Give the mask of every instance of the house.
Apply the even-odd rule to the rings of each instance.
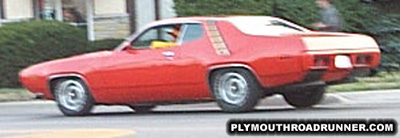
[[[161,19],[175,17],[174,2],[173,0],[0,0],[0,26],[3,24],[35,19],[56,20],[70,23],[77,26],[86,27],[88,34],[88,39],[93,40],[109,38],[124,38],[150,22]]]

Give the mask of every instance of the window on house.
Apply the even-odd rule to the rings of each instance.
[[[73,25],[78,26],[85,26],[86,24],[86,1],[82,0],[62,0],[62,17],[64,22],[67,22]]]
[[[75,23],[84,23],[86,22],[84,17],[82,16],[84,15],[75,8],[73,7],[64,7],[63,10],[63,20],[64,22]]]

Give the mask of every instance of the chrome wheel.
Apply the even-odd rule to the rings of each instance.
[[[247,81],[246,80],[243,76],[238,73],[230,72],[232,73],[227,73],[222,76],[221,76],[220,80],[221,84],[218,86],[218,90],[220,98],[224,101],[230,104],[237,105],[242,105],[244,102],[246,98],[246,96],[249,90]]]
[[[228,112],[243,112],[252,111],[257,104],[262,95],[263,90],[261,84],[260,86],[257,80],[251,72],[245,69],[236,68],[234,69],[223,69],[216,71],[211,74],[210,82],[214,98],[223,111]]]
[[[73,80],[69,80],[62,82],[56,90],[56,93],[57,99],[61,105],[62,106],[67,109],[73,111],[81,111],[85,106],[87,99],[87,93],[85,88],[80,82]]]

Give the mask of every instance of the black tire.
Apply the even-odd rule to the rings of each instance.
[[[150,113],[152,110],[153,109],[157,106],[153,105],[128,105],[131,109],[135,111],[135,113],[141,114]]]
[[[210,79],[210,83],[212,91],[214,98],[222,110],[226,112],[230,112],[235,113],[252,111],[257,104],[259,100],[262,96],[263,89],[256,79],[252,73],[245,69],[236,68],[234,69],[226,69],[218,70],[211,74]]]
[[[325,91],[325,86],[314,86],[312,87],[304,88],[298,91],[287,92],[283,94],[284,98],[288,104],[297,108],[309,108],[321,102],[324,97]]]
[[[55,83],[54,90],[54,94],[57,105],[62,113],[66,116],[82,116],[89,115],[92,109],[95,104],[95,101],[86,85],[82,80],[76,79],[62,79],[64,80],[59,80]]]

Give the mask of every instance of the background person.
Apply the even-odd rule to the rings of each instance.
[[[316,3],[319,8],[321,8],[320,15],[320,21],[316,23],[315,23],[312,25],[322,31],[338,32],[341,31],[341,25],[342,23],[341,18],[339,13],[332,3],[332,0],[316,0]]]

